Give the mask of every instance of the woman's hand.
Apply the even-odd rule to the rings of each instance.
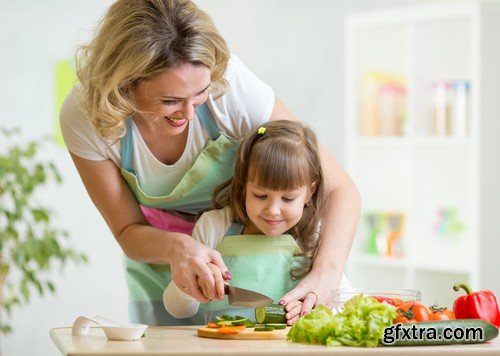
[[[210,263],[206,266],[208,266],[212,273],[215,283],[215,288],[218,298],[216,299],[223,299],[225,294],[224,293],[224,279],[222,275],[222,272],[219,267],[214,264]],[[196,278],[198,285],[202,292],[205,297],[212,300],[213,298],[210,297],[210,292],[206,283],[198,276]]]
[[[172,274],[172,279],[178,287],[201,303],[205,303],[211,300],[221,300],[224,296],[224,288],[221,278],[230,279],[231,277],[225,264],[219,252],[214,250],[209,247],[198,242],[187,235],[183,239],[178,239],[174,249],[175,253],[172,257],[170,263]],[[200,290],[197,280],[204,283],[204,292]],[[214,272],[210,265],[217,267],[220,272]]]

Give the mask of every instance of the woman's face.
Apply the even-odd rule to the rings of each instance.
[[[182,133],[186,127],[188,122],[193,119],[195,108],[206,101],[210,84],[210,71],[205,65],[194,65],[190,63],[183,63],[156,76],[150,79],[141,80],[130,88],[129,93],[139,112],[134,115],[134,119],[149,125],[155,123],[155,129],[159,129],[172,135],[176,135]]]
[[[276,191],[262,188],[252,182],[248,182],[246,186],[246,211],[250,221],[243,231],[247,234],[264,234],[268,236],[278,236],[289,230],[299,222],[302,217],[305,204],[310,200],[312,194],[308,186],[305,185],[294,190],[286,191]]]

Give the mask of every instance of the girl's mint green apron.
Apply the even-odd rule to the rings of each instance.
[[[211,137],[193,165],[186,173],[180,182],[171,191],[167,196],[149,196],[143,191],[133,168],[133,148],[132,118],[127,119],[126,125],[127,129],[126,134],[121,140],[121,153],[122,161],[121,174],[133,192],[150,224],[162,230],[185,233],[191,235],[194,224],[194,219],[183,219],[182,215],[191,217],[210,206],[213,190],[217,185],[231,177],[233,173],[235,156],[238,144],[221,134],[206,103],[196,109],[197,115],[203,127]],[[170,265],[154,265],[142,263],[126,258],[126,279],[130,300],[129,311],[131,322],[153,325],[195,325],[204,323],[204,311],[202,306],[196,316],[184,319],[177,319],[173,317],[165,310],[162,300],[163,291],[171,279]]]
[[[291,235],[282,235],[274,237],[269,237],[265,235],[240,235],[243,229],[242,224],[232,224],[217,247],[233,277],[229,283],[233,286],[252,290],[263,294],[273,299],[275,303],[284,295],[291,290],[298,284],[299,280],[292,280],[290,273],[292,268],[299,268],[303,266],[303,257],[295,256],[302,251]],[[226,296],[225,300],[209,302],[205,306],[206,322],[215,320],[217,315],[240,315],[255,321],[254,312],[255,308],[230,307]]]

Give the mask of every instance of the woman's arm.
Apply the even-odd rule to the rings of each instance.
[[[361,203],[359,193],[354,183],[320,143],[319,148],[323,170],[326,198],[326,206],[324,215],[322,219],[321,237],[318,252],[311,271],[299,284],[296,288],[285,295],[280,302],[285,305],[294,300],[303,299],[301,315],[308,313],[315,304],[322,304],[331,305],[331,297],[332,289],[338,287],[341,281],[344,269],[344,265],[353,241],[360,214]],[[290,112],[277,98],[270,120],[286,119],[297,120]],[[314,291],[318,297],[311,295],[306,297],[309,291]]]
[[[72,158],[87,191],[93,202],[106,221],[117,241],[127,256],[132,259],[143,262],[158,264],[170,264],[172,272],[172,279],[178,286],[187,286],[187,293],[200,302],[207,302],[207,300],[199,290],[196,280],[197,275],[210,287],[213,299],[219,299],[216,294],[214,278],[206,263],[211,262],[219,266],[222,271],[228,271],[219,253],[208,247],[197,242],[189,236],[184,234],[164,231],[152,227],[145,218],[135,198],[121,175],[118,167],[111,160],[99,161],[87,160],[71,153]]]

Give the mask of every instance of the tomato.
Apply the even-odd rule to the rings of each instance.
[[[436,305],[434,305],[429,308],[431,312],[431,320],[451,320],[456,319],[456,317],[453,311],[449,310],[445,307],[441,308]]]
[[[452,320],[456,319],[455,315],[454,315],[453,311],[449,310],[443,310],[445,311],[436,312],[431,314],[431,320]]]
[[[397,310],[398,314],[403,316],[409,319],[415,319],[416,322],[431,321],[431,313],[428,308],[424,305],[420,303],[416,302],[404,302],[399,305]]]
[[[402,315],[398,315],[393,321],[394,324],[403,323],[413,323],[417,321],[414,319],[409,319],[406,317]]]
[[[380,303],[382,303],[391,305],[396,306],[396,307],[402,303],[401,299],[384,297],[380,296],[375,296],[374,298]]]

